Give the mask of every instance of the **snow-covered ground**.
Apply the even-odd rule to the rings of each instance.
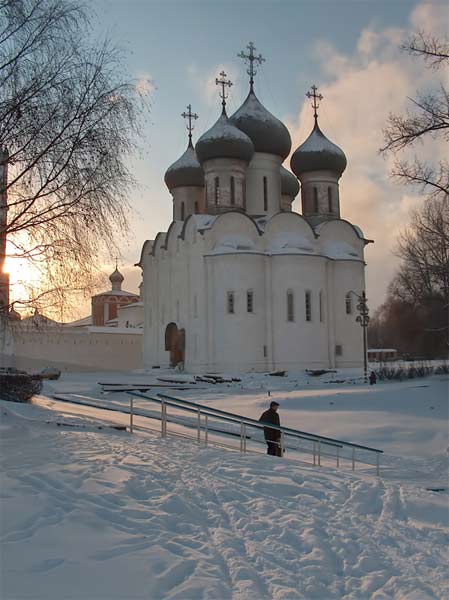
[[[283,425],[383,449],[380,479],[361,470],[312,467],[309,457],[287,456],[283,459],[203,447],[175,436],[162,441],[156,432],[130,434],[105,427],[109,422],[120,420],[120,414],[71,407],[46,400],[54,393],[75,393],[108,402],[120,402],[120,396],[102,394],[97,381],[148,382],[163,372],[132,374],[64,374],[60,380],[46,383],[43,396],[35,406],[0,402],[1,484],[1,599],[65,600],[160,599],[254,600],[279,599],[427,600],[449,598],[448,565],[449,519],[448,492],[448,377],[443,375],[365,387],[348,372],[314,378],[301,374],[280,378],[249,374],[240,382],[212,386],[201,384],[201,389],[173,394],[257,419],[273,398],[278,401]]]

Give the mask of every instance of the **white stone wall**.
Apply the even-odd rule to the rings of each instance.
[[[18,324],[13,330],[14,346],[14,360],[16,368],[29,369],[37,369],[53,366],[57,367],[64,371],[127,370],[140,369],[143,365],[143,356],[142,347],[143,335],[142,330],[132,329],[93,327],[82,329],[72,330],[56,327],[33,330],[25,328]]]
[[[274,214],[280,211],[281,185],[280,167],[282,163],[282,158],[271,154],[256,152],[253,157],[248,167],[246,174],[246,210],[247,214],[252,215]],[[267,210],[264,209],[264,177],[266,177],[267,183]]]
[[[296,213],[277,213],[267,222],[264,231],[259,230],[254,221],[244,214],[229,212],[209,219],[192,217],[183,224],[172,224],[166,236],[161,234],[143,253],[142,263],[144,273],[145,319],[144,366],[169,366],[169,353],[165,351],[164,340],[166,326],[171,322],[186,330],[186,347],[185,368],[192,372],[219,371],[264,371],[274,369],[299,369],[320,367],[359,366],[363,363],[361,327],[355,322],[356,314],[346,315],[345,295],[350,289],[359,294],[364,288],[363,238],[352,225],[342,220],[334,220],[323,224],[314,232],[306,220]],[[287,321],[287,290],[294,293],[294,322]],[[254,293],[254,313],[247,313],[246,296],[248,289]],[[306,321],[305,292],[311,293],[311,321]],[[228,291],[234,293],[235,313],[229,314],[227,304]],[[336,356],[336,346],[340,347],[342,353]]]

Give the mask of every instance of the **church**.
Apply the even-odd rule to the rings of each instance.
[[[188,145],[182,156],[168,168],[164,178],[173,200],[173,219],[167,231],[144,243],[139,264],[142,270],[142,298],[144,305],[144,334],[143,363],[145,368],[179,366],[192,373],[291,370],[326,368],[360,367],[363,363],[363,335],[357,318],[356,303],[365,288],[364,246],[369,242],[358,227],[340,216],[339,182],[347,163],[344,152],[324,135],[318,123],[318,101],[322,99],[315,85],[307,95],[312,101],[315,123],[310,135],[293,153],[290,160],[291,172],[282,165],[291,152],[291,138],[286,126],[262,105],[254,90],[255,67],[264,61],[251,42],[240,55],[248,65],[249,92],[241,107],[230,117],[226,109],[227,89],[232,85],[223,71],[216,80],[221,100],[221,112],[215,124],[192,144],[193,121],[197,118],[190,107],[182,116],[188,120]],[[301,192],[302,215],[292,211],[292,203]]]

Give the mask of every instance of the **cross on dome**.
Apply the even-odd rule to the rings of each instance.
[[[188,112],[183,112],[181,115],[183,118],[188,120],[188,122],[186,126],[188,131],[189,131],[189,146],[192,146],[192,132],[194,128],[194,127],[192,123],[192,119],[194,120],[198,119],[198,115],[196,113],[192,113],[190,103],[187,107]]]
[[[260,53],[257,57],[254,53],[256,48],[252,41],[248,43],[247,47],[250,53],[246,54],[242,50],[236,57],[242,58],[249,66],[247,70],[248,75],[250,75],[250,91],[253,91],[254,77],[257,73],[257,71],[255,68],[254,63],[258,63],[260,66],[266,60]]]
[[[313,98],[312,106],[314,110],[314,115],[315,123],[317,122],[318,116],[317,110],[319,107],[319,103],[318,105],[317,100],[322,100],[323,98],[322,94],[317,94],[318,88],[316,85],[312,85],[311,88],[312,92],[307,92],[306,95],[309,98]]]
[[[228,87],[230,88],[233,84],[230,80],[226,80],[227,74],[223,71],[221,71],[219,75],[220,75],[221,79],[216,78],[215,82],[216,84],[221,86],[222,90],[219,94],[222,101],[223,112],[225,112],[226,100],[228,96],[225,91],[225,88]]]

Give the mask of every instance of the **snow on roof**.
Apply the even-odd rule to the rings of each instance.
[[[323,246],[323,253],[330,258],[339,259],[349,259],[360,258],[359,254],[356,249],[346,242],[342,241],[328,241]]]
[[[92,325],[92,316],[90,315],[72,322],[66,323],[64,323],[64,327],[83,327],[87,326]]]
[[[315,253],[314,248],[309,239],[297,233],[283,233],[273,238],[267,250],[271,253],[274,254],[287,252],[290,253],[295,250],[304,253]]]
[[[118,309],[120,311],[126,310],[132,308],[134,309],[136,307],[143,307],[144,305],[145,304],[141,301],[137,302],[136,302],[125,305],[119,306]]]
[[[257,250],[254,242],[249,238],[245,236],[233,235],[228,235],[221,238],[217,243],[214,248],[213,253],[234,252],[237,250],[246,251],[253,251]]]
[[[130,292],[123,290],[108,290],[95,295],[94,297],[105,296],[122,296],[139,297],[139,295],[135,293]]]

